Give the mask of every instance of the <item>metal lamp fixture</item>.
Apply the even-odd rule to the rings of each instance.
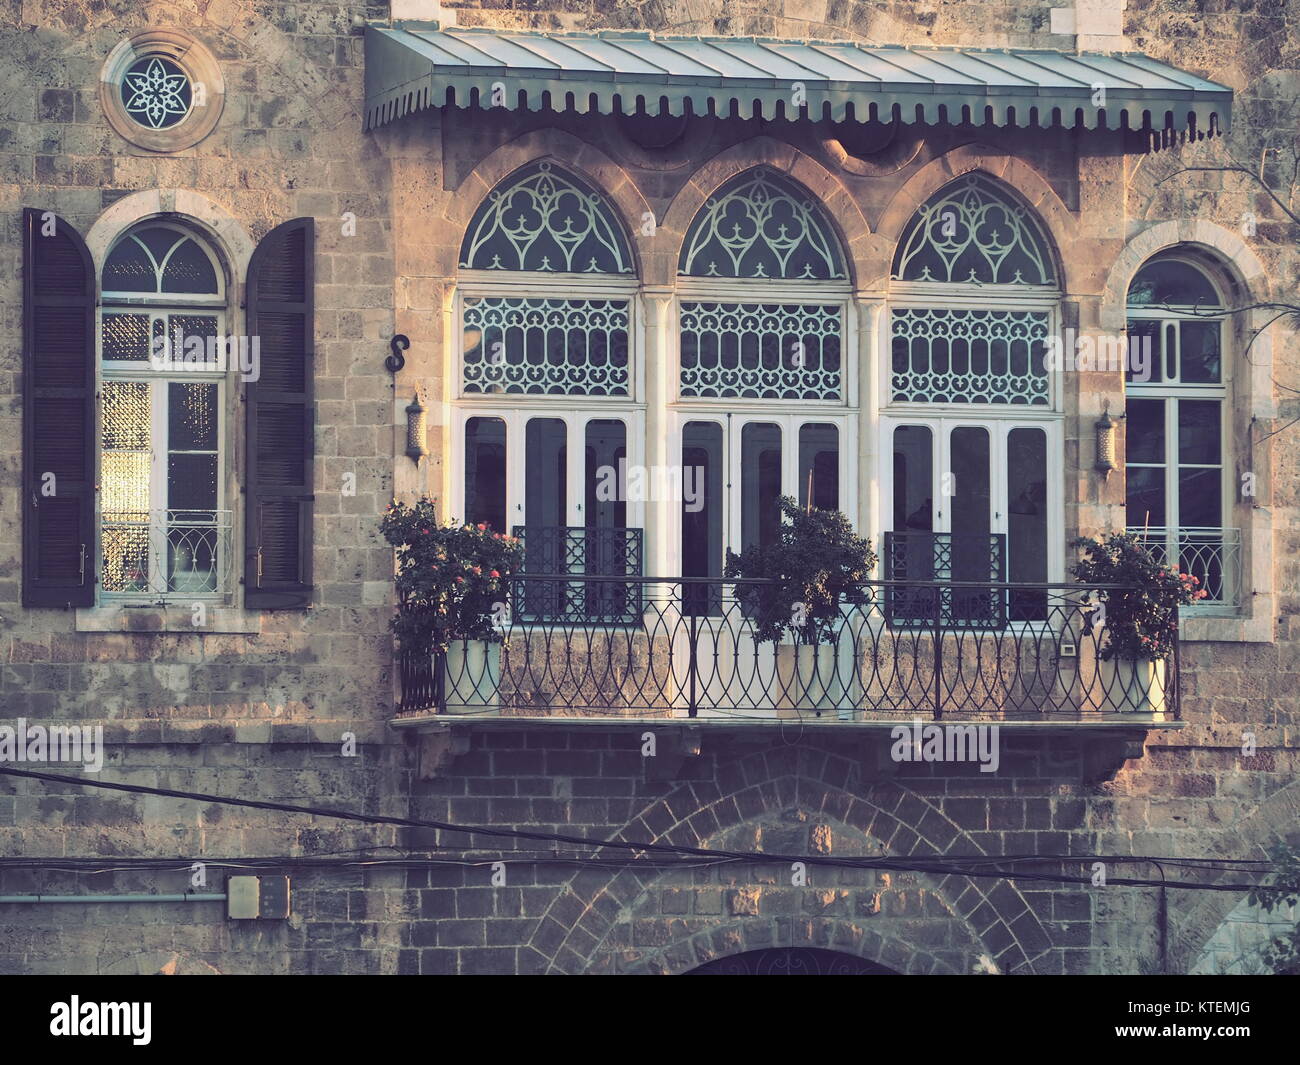
[[[414,395],[411,403],[405,408],[407,417],[407,442],[406,453],[418,466],[422,458],[429,454],[426,446],[427,428],[426,408],[421,405],[418,390]]]
[[[1118,420],[1111,417],[1107,410],[1095,424],[1096,434],[1096,467],[1105,477],[1117,468],[1116,457],[1116,428],[1118,424]]]

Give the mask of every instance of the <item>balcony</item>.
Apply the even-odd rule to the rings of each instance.
[[[454,644],[445,659],[410,652],[399,655],[400,719],[446,714],[451,718],[519,718],[686,719],[743,722],[795,720],[847,723],[910,720],[1151,723],[1177,719],[1177,654],[1160,670],[1103,662],[1104,630],[1094,629],[1091,603],[1115,589],[1067,585],[929,580],[864,582],[843,606],[830,641],[818,645],[757,641],[743,602],[762,582],[601,575],[529,573],[510,580],[511,613],[501,628],[504,644]],[[584,603],[597,605],[593,613],[583,616]]]
[[[1191,613],[1221,613],[1234,611],[1239,606],[1242,574],[1241,530],[1236,528],[1150,527],[1131,527],[1126,531],[1138,537],[1155,558],[1166,565],[1172,565],[1197,577],[1207,597],[1187,609]]]
[[[233,586],[233,533],[232,512],[227,510],[168,510],[104,513],[101,528],[101,588],[107,597],[165,603],[171,600],[214,599],[229,595]]]

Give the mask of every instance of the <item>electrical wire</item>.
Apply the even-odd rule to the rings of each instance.
[[[722,863],[739,862],[820,866],[894,872],[918,872],[979,878],[1089,884],[1093,877],[1005,869],[1005,865],[1025,862],[1071,864],[1099,861],[1117,864],[1181,864],[1184,868],[1267,864],[1256,860],[1198,858],[1192,859],[1082,855],[951,856],[928,859],[889,857],[863,858],[721,850],[641,841],[607,840],[531,830],[469,825],[240,798],[114,782],[0,766],[0,774],[75,786],[366,823],[428,829],[499,838],[521,839],[600,850],[611,849],[637,854],[668,855]],[[1106,877],[1107,884],[1119,886],[1165,887],[1192,890],[1290,892],[1292,887],[1249,883],[1172,882],[1160,879]],[[652,860],[639,858],[616,861],[581,855],[521,858],[515,853],[514,860],[533,863],[567,862],[588,865],[654,865]],[[20,861],[49,863],[41,869],[93,859],[0,859],[0,869]],[[442,859],[439,864],[492,864],[493,859]],[[299,857],[276,861],[281,865],[298,863]],[[96,858],[98,866],[115,865]],[[245,863],[270,859],[239,859]],[[206,861],[190,858],[186,864]]]

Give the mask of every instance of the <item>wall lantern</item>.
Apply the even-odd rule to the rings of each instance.
[[[1118,420],[1110,416],[1107,410],[1095,424],[1096,434],[1096,468],[1106,477],[1117,468],[1116,457],[1116,432]]]
[[[421,404],[418,392],[416,392],[411,403],[406,407],[407,423],[407,441],[406,454],[419,466],[420,460],[429,453],[426,446],[427,428],[426,408]]]

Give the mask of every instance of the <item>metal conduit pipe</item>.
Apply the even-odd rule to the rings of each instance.
[[[185,893],[181,894],[110,895],[0,895],[0,904],[57,904],[80,903],[91,904],[110,903],[181,902],[211,902],[226,901],[228,897],[226,893],[216,894]]]

